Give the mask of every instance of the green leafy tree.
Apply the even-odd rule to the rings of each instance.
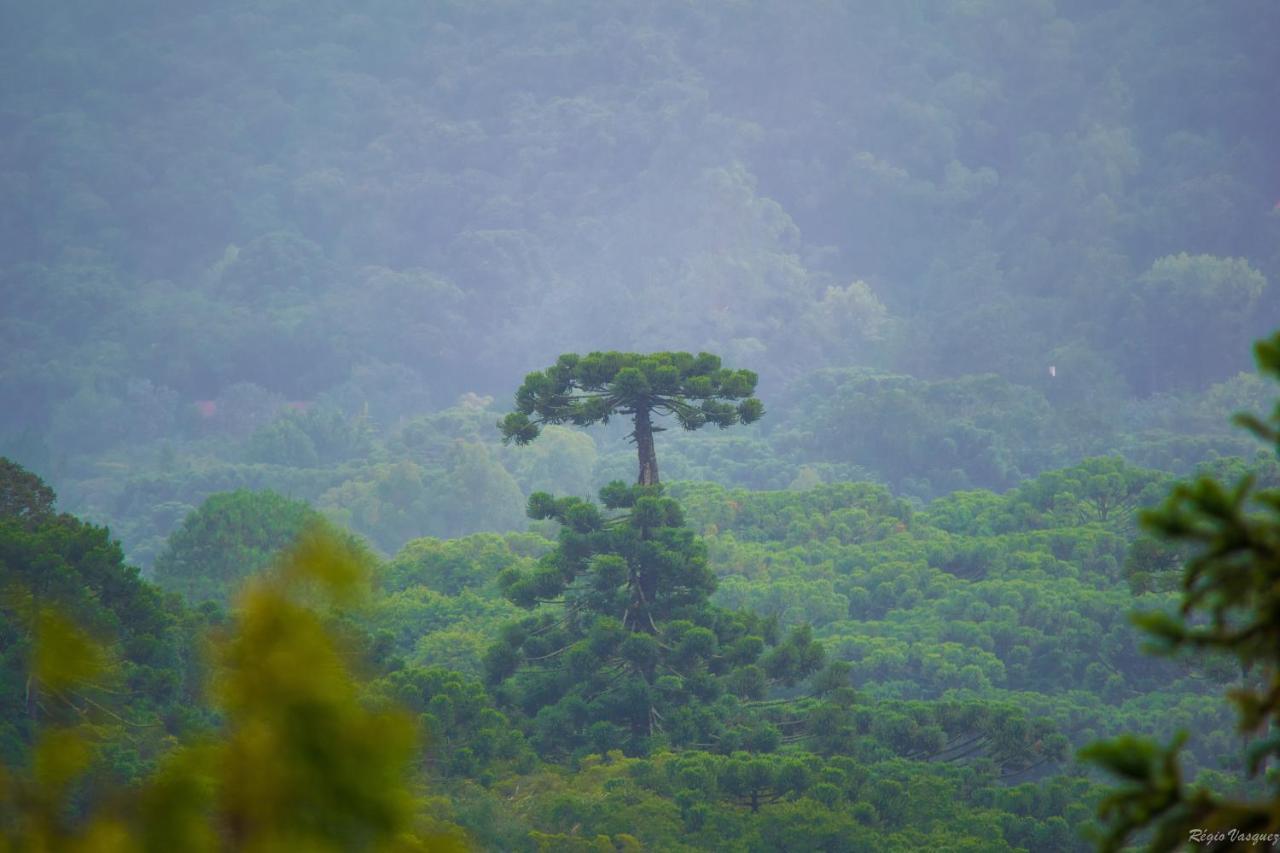
[[[92,721],[50,728],[42,735],[30,773],[0,773],[0,850],[318,850],[444,851],[465,849],[457,828],[429,816],[430,809],[409,783],[408,770],[418,741],[410,715],[394,708],[368,709],[330,615],[316,606],[342,607],[356,602],[368,579],[367,555],[325,527],[311,527],[277,563],[278,571],[258,579],[244,592],[231,630],[214,641],[212,692],[224,722],[217,736],[176,748],[143,784],[82,805],[73,800],[78,785],[86,781],[98,741]],[[44,682],[66,692],[101,674],[109,664],[101,649],[70,620],[45,617],[33,670]]]
[[[478,533],[455,539],[438,539],[427,537],[412,540],[379,570],[380,585],[389,591],[398,591],[417,586],[423,586],[454,597],[466,589],[483,587],[496,578],[503,570],[544,553],[550,548],[551,542],[535,534],[510,534]]]
[[[1123,342],[1131,383],[1138,392],[1147,393],[1184,388],[1202,388],[1241,369],[1242,354],[1233,341],[1248,340],[1257,330],[1257,314],[1267,287],[1267,279],[1244,259],[1182,254],[1160,258],[1129,288],[1118,297],[1123,301],[1114,315],[1124,325],[1115,338]]]
[[[516,395],[516,411],[505,416],[498,424],[506,441],[524,445],[536,439],[543,425],[570,423],[580,426],[606,422],[615,415],[631,416],[634,426],[630,437],[637,447],[640,485],[655,485],[660,481],[653,435],[664,428],[654,425],[654,416],[673,415],[685,430],[696,430],[709,423],[725,428],[737,423],[753,423],[763,415],[763,405],[752,396],[758,378],[752,371],[722,368],[720,357],[706,353],[663,352],[648,355],[616,352],[593,352],[584,357],[573,354],[561,355],[554,366],[527,375]]]
[[[492,779],[501,771],[515,764],[529,765],[532,755],[519,731],[513,728],[505,716],[493,708],[491,698],[480,683],[454,671],[434,666],[404,668],[390,674],[373,686],[389,695],[400,706],[421,715],[423,726],[432,735],[426,750],[426,765],[437,775]]]
[[[775,756],[753,756],[742,753],[736,753],[721,762],[717,770],[717,781],[722,792],[742,805],[749,807],[753,813],[758,812],[763,804],[780,800],[790,794],[803,793],[811,785],[810,771],[800,759]]]
[[[524,496],[515,480],[501,464],[490,448],[478,443],[459,442],[452,447],[447,458],[447,468],[443,481],[435,486],[444,493],[437,500],[437,512],[444,520],[447,535],[458,536],[486,530],[508,530],[522,527],[524,523],[523,510]]]
[[[212,601],[227,605],[243,580],[268,565],[275,555],[310,525],[325,523],[323,517],[305,502],[288,498],[271,491],[239,490],[212,495],[184,519],[179,529],[172,534],[154,566],[154,579],[162,588],[180,593],[191,603]]]
[[[1019,487],[1013,504],[1027,504],[1033,512],[1022,521],[1045,526],[1064,523],[1084,523],[1093,522],[1124,524],[1138,507],[1154,502],[1169,478],[1161,472],[1134,467],[1118,457],[1097,457],[1086,459],[1072,467],[1045,473]]]
[[[530,571],[508,568],[498,579],[507,596],[518,605],[540,612],[507,627],[485,660],[488,677],[506,703],[523,711],[532,724],[534,742],[544,754],[583,749],[599,752],[618,747],[632,753],[645,753],[656,736],[677,744],[720,742],[769,750],[779,739],[743,705],[764,699],[770,683],[795,684],[822,665],[823,651],[805,629],[798,629],[779,644],[775,625],[754,615],[723,610],[708,603],[716,580],[707,566],[705,545],[684,524],[680,506],[654,486],[632,486],[615,481],[600,492],[607,514],[591,502],[536,493],[529,500],[529,516],[561,523],[559,545]]]
[[[1123,567],[1124,575],[1135,595],[1155,591],[1173,591],[1179,587],[1183,568],[1189,556],[1189,549],[1183,544],[1153,535],[1142,535],[1130,545]]]
[[[193,654],[177,625],[184,614],[141,577],[137,569],[124,563],[123,553],[106,528],[85,523],[70,515],[53,513],[54,492],[37,477],[14,464],[6,468],[7,482],[19,484],[21,496],[0,517],[0,757],[17,758],[35,741],[36,727],[51,715],[82,712],[105,703],[116,704],[115,721],[127,720],[141,727],[159,726],[162,721],[180,729],[176,704],[183,696],[182,660]],[[89,633],[121,659],[113,688],[123,702],[109,701],[100,686],[84,689],[44,685],[30,664],[37,647],[38,627],[51,611]],[[124,752],[119,763],[125,776],[149,745],[139,737]]]
[[[1247,755],[1249,773],[1265,777],[1251,788],[1262,796],[1252,800],[1232,799],[1186,781],[1177,755],[1185,733],[1167,749],[1131,736],[1092,745],[1082,755],[1120,776],[1126,783],[1103,801],[1100,815],[1111,824],[1102,844],[1104,850],[1120,850],[1136,832],[1151,827],[1150,850],[1178,850],[1199,832],[1207,850],[1255,850],[1255,838],[1280,834],[1280,773],[1267,766],[1280,757],[1280,488],[1257,488],[1250,476],[1229,487],[1204,475],[1195,482],[1176,486],[1163,505],[1143,518],[1149,528],[1164,538],[1190,547],[1193,553],[1182,574],[1182,603],[1177,616],[1159,612],[1137,616],[1138,624],[1152,635],[1165,651],[1189,650],[1225,654],[1239,661],[1244,678],[1230,694],[1238,712],[1240,731],[1252,740]],[[1279,403],[1266,421],[1248,414],[1237,420],[1280,450],[1280,407]],[[1260,370],[1280,380],[1280,334],[1255,346]]]
[[[593,485],[598,456],[595,443],[589,435],[562,427],[550,426],[541,431],[540,439],[535,445],[510,453],[503,461],[526,492],[545,491],[555,494],[586,496],[594,491]]]
[[[366,417],[348,419],[334,409],[321,407],[288,412],[255,431],[249,438],[246,446],[247,456],[250,461],[299,467],[313,467],[321,465],[337,465],[354,458],[366,456],[371,449],[370,430]]]
[[[1053,424],[1048,403],[1040,393],[996,376],[975,376],[931,381],[861,369],[824,369],[792,384],[789,391],[788,415],[778,429],[806,451],[808,460],[864,467],[899,491],[932,498],[951,491],[980,487],[1004,489],[1013,485],[1040,462],[1029,449],[1042,442]]]
[[[55,493],[41,479],[8,458],[0,457],[0,519],[13,519],[23,523],[38,523],[54,513]]]
[[[509,530],[524,526],[524,496],[515,480],[498,461],[492,449],[477,443],[457,441],[444,448],[439,464],[420,464],[409,459],[372,465],[353,478],[322,494],[317,503],[330,517],[365,536],[385,552],[394,553],[408,541],[426,535],[453,537],[489,530]]]

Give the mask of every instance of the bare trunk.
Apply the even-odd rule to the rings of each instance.
[[[635,430],[633,434],[637,448],[639,467],[638,485],[657,485],[659,481],[658,468],[650,412],[643,409],[635,413]]]
[[[650,611],[656,592],[652,578],[646,577],[645,569],[633,565],[628,583],[631,599],[627,613],[630,623],[624,617],[624,623],[632,630],[655,634],[656,628]],[[635,429],[632,435],[637,448],[639,468],[638,484],[642,486],[657,485],[659,480],[651,414],[648,409],[639,408],[634,414]],[[648,530],[641,530],[642,538],[648,539]]]
[[[638,457],[638,484],[644,486],[659,485],[659,476],[650,410],[640,408],[634,415],[634,436]],[[628,611],[632,619],[631,630],[653,634],[657,631],[650,610],[655,592],[651,579],[645,577],[645,572],[633,572],[630,582],[632,601]],[[650,737],[654,736],[656,710],[651,704],[647,716],[647,732]],[[651,669],[641,674],[647,683],[653,684],[653,673]]]
[[[40,705],[40,682],[32,673],[28,673],[25,685],[24,709],[32,725],[32,733],[34,734],[39,723]],[[41,609],[43,583],[32,590],[30,637],[38,636],[39,628],[38,620]]]

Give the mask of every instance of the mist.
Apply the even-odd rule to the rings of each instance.
[[[200,589],[224,608],[235,599],[222,580],[261,566],[289,537],[242,526],[280,512],[290,536],[314,518],[353,538],[400,586],[450,598],[429,621],[390,627],[399,661],[482,677],[486,651],[521,604],[498,579],[513,566],[526,572],[553,547],[568,508],[530,518],[535,492],[591,501],[609,482],[637,476],[632,411],[604,419],[554,417],[526,447],[497,429],[523,380],[568,353],[714,353],[728,370],[749,370],[765,415],[705,426],[660,418],[655,440],[666,492],[707,545],[716,606],[771,617],[776,632],[810,625],[829,658],[849,662],[858,691],[899,702],[985,698],[1053,718],[1072,748],[1135,726],[1138,695],[1205,705],[1147,729],[1163,737],[1196,718],[1226,742],[1233,722],[1187,670],[1143,659],[1125,615],[1135,605],[1174,610],[1177,583],[1141,561],[1149,536],[1138,520],[1179,476],[1275,473],[1274,458],[1228,420],[1233,412],[1269,412],[1276,388],[1255,366],[1252,344],[1280,327],[1280,114],[1276,109],[1280,13],[1270,0],[710,2],[225,2],[127,0],[102,7],[60,0],[0,10],[0,455],[51,486],[61,511],[107,529],[124,565],[195,607]],[[555,740],[531,703],[490,684],[488,697],[528,739],[500,769],[448,771],[447,779],[499,778],[617,747],[630,758],[651,754],[633,742]],[[238,519],[216,573],[191,581],[183,548],[212,499]],[[485,833],[460,799],[454,813],[482,848],[582,824],[608,838],[631,828],[586,816]],[[1028,784],[1078,772],[1068,750],[1002,768]],[[863,821],[886,835],[911,822],[884,787]],[[970,589],[946,605],[936,575],[974,585],[1007,580],[1019,593]],[[746,849],[769,849],[770,829],[732,835]],[[1027,616],[1057,606],[1074,610],[1070,627]],[[1005,838],[1011,849],[1048,849],[1050,835]],[[1075,683],[1088,693],[1072,717],[1060,695]],[[953,757],[904,740],[894,755]],[[916,707],[913,725],[961,736]],[[870,761],[881,752],[831,746],[826,753]],[[1018,612],[1006,635],[980,625]],[[1222,767],[1200,746],[1194,767]]]

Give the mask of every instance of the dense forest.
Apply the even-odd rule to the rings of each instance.
[[[1269,0],[706,2],[187,2],[3,3],[0,12],[0,633],[0,849],[963,850],[1053,851],[1185,842],[1189,830],[1279,831],[1275,570],[1280,537],[1276,418],[1280,308],[1280,171],[1275,74],[1280,12]],[[1263,795],[1271,812],[1230,806]]]

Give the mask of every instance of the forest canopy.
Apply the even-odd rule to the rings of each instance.
[[[1280,326],[1280,186],[1273,64],[1280,12],[1271,0],[701,2],[298,0],[51,2],[6,5],[0,34],[0,714],[0,846],[412,849],[435,843],[504,851],[1083,850],[1094,844],[1187,844],[1191,830],[1266,830],[1274,824],[1274,651],[1266,597],[1280,459],[1274,451],[1275,338],[1251,362],[1248,344]],[[1228,420],[1242,411],[1264,446]]]

